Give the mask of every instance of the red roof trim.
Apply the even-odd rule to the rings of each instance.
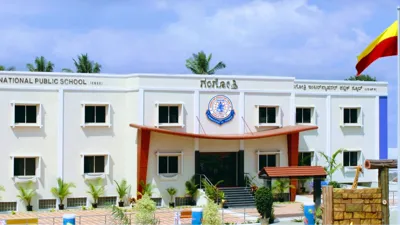
[[[136,128],[138,129],[149,130],[154,132],[172,135],[186,137],[198,138],[207,139],[233,140],[240,140],[257,139],[276,136],[284,135],[301,132],[305,131],[318,129],[318,126],[308,126],[304,125],[288,126],[271,130],[251,133],[241,134],[224,135],[212,134],[198,134],[183,132],[174,131],[152,127],[144,126],[136,124],[130,124],[130,127]]]
[[[271,178],[285,178],[306,177],[324,177],[324,179],[327,175],[323,167],[319,166],[290,166],[288,167],[265,167],[258,173],[259,177],[261,175],[266,175],[266,177]]]

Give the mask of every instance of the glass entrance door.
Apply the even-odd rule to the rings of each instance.
[[[215,153],[217,152],[208,153],[200,152],[200,173],[205,174],[210,181],[214,184],[221,180],[225,181],[218,186],[225,187],[233,187],[237,186],[237,152],[233,152]]]

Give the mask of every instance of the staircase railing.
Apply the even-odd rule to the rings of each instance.
[[[208,178],[205,174],[195,174],[198,175],[200,179],[199,180],[199,188],[202,189],[202,178],[204,178],[204,179],[209,185],[213,186],[213,184]]]

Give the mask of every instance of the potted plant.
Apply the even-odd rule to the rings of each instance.
[[[58,178],[57,181],[58,186],[57,187],[53,187],[51,188],[51,192],[55,197],[59,199],[59,204],[58,206],[59,210],[63,210],[64,209],[64,205],[63,202],[66,197],[72,194],[70,191],[70,188],[74,188],[76,187],[74,183],[68,183],[64,182],[61,178]]]
[[[191,205],[195,206],[196,204],[196,198],[198,194],[198,186],[195,181],[195,174],[191,179],[185,182],[186,192],[186,194],[190,196],[192,199],[192,203]]]
[[[150,183],[145,184],[144,181],[140,181],[140,183],[139,183],[142,188],[142,192],[138,192],[138,195],[141,196],[145,195],[146,193],[151,199],[151,197],[153,193],[152,190],[153,192],[153,185],[149,184]]]
[[[122,179],[120,183],[114,180],[114,181],[116,184],[117,185],[116,190],[118,194],[119,198],[118,206],[121,207],[125,206],[124,205],[124,199],[127,194],[130,187],[130,185],[128,185],[126,180],[124,179]]]
[[[93,208],[97,208],[98,204],[98,199],[104,194],[105,188],[103,184],[102,183],[102,179],[100,178],[94,183],[89,183],[89,191],[88,189],[87,193],[90,194],[93,200],[92,205]]]
[[[272,188],[274,193],[278,194],[278,199],[281,203],[282,202],[285,200],[285,191],[291,188],[295,188],[295,186],[291,185],[289,179],[277,179],[274,183],[273,188]]]
[[[32,211],[33,208],[31,204],[32,198],[36,196],[36,192],[32,187],[33,182],[31,181],[29,181],[26,187],[20,186],[19,187],[19,195],[16,196],[26,203],[26,207],[27,211]]]
[[[258,212],[261,216],[260,223],[261,221],[261,225],[268,225],[269,223],[269,219],[271,218],[273,210],[273,195],[270,189],[269,189],[265,187],[261,187],[256,191],[255,195],[255,199],[256,207]]]
[[[204,179],[202,179],[202,181],[204,188],[206,196],[211,200],[218,204],[223,200],[224,196],[224,192],[218,189],[218,185],[224,181],[222,180],[218,181],[215,185],[213,185],[209,183]]]
[[[169,206],[173,208],[174,206],[175,208],[175,204],[173,200],[174,195],[177,193],[177,189],[173,188],[174,187],[169,187],[167,190],[167,191],[171,198],[169,205]]]

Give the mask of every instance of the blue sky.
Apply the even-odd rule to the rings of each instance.
[[[396,8],[399,2],[392,0],[309,0],[133,0],[71,0],[67,1],[45,0],[28,1],[24,0],[0,0],[0,65],[16,66],[18,70],[25,70],[25,64],[33,61],[36,56],[43,56],[55,63],[57,72],[64,68],[72,68],[72,58],[81,53],[88,53],[91,59],[103,65],[103,72],[112,73],[189,73],[184,65],[185,61],[192,53],[203,50],[207,53],[213,53],[214,62],[221,60],[227,64],[227,68],[221,73],[228,74],[291,76],[308,79],[342,79],[355,74],[356,57],[368,44],[397,18]],[[396,67],[396,56],[378,60],[365,71],[379,80],[389,82],[389,147],[396,147]]]

